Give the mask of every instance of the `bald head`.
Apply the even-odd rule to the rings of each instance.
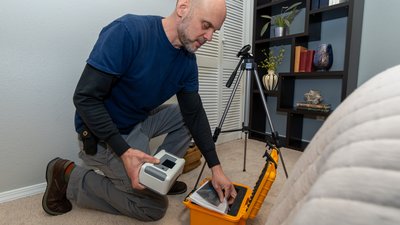
[[[225,0],[182,0],[188,2],[189,6],[189,14],[197,13],[202,15],[209,19],[209,20],[214,23],[212,25],[218,30],[220,29],[226,17],[226,5]]]
[[[226,16],[226,5],[225,0],[177,0],[176,8],[171,15],[163,20],[163,26],[168,38],[173,46],[180,49],[182,47],[186,49],[190,52],[194,52],[206,42],[211,41],[215,31],[221,29]]]

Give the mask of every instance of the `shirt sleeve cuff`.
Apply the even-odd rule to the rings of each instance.
[[[219,165],[220,163],[219,159],[218,158],[217,154],[215,150],[211,151],[210,151],[203,153],[203,155],[207,163],[209,168],[211,168],[216,165]]]
[[[107,141],[107,143],[115,153],[119,156],[120,156],[131,147],[127,143],[122,136],[117,134],[110,137]]]

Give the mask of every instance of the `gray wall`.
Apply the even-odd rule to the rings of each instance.
[[[384,70],[400,63],[400,31],[399,27],[400,19],[400,1],[396,0],[386,0],[382,1],[370,0],[365,0],[361,48],[359,70],[358,86],[359,86],[371,77]]]
[[[39,0],[35,1],[25,0],[1,0],[0,5],[0,103],[1,107],[0,114],[0,193],[6,191],[41,183],[45,181],[44,177],[45,167],[48,161],[57,156],[77,160],[78,147],[73,125],[74,108],[72,102],[72,95],[76,84],[84,66],[87,57],[98,36],[99,30],[113,20],[127,13],[169,15],[175,6],[176,0],[56,0]]]

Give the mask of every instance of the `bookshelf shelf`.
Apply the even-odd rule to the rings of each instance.
[[[263,90],[264,94],[264,95],[271,96],[277,96],[278,94],[278,92],[276,91],[269,91]],[[260,94],[260,91],[257,89],[252,91],[255,93]]]
[[[287,73],[280,73],[281,79],[289,78],[302,79],[342,79],[343,77],[344,72],[342,71],[329,71],[327,72],[307,72]]]
[[[265,8],[267,8],[274,5],[281,4],[287,1],[285,0],[278,0],[274,1],[258,1],[259,4],[261,4],[257,6],[257,10],[261,10]],[[266,3],[263,2],[268,2]]]
[[[321,8],[313,10],[310,10],[309,15],[313,15],[321,13],[333,11],[346,10],[349,6],[349,2],[343,2],[345,3],[335,4],[337,5],[328,6]]]
[[[276,37],[268,38],[257,40],[256,39],[255,44],[259,44],[271,42],[282,43],[289,43],[291,42],[293,38],[304,37],[308,35],[305,33],[297,33],[299,34],[294,34],[288,35],[281,37]]]
[[[322,121],[328,117],[331,112],[322,112],[309,110],[297,109],[295,105],[305,92],[300,93],[304,90],[326,88],[321,90],[321,93],[328,92],[328,97],[337,99],[337,103],[331,105],[333,111],[355,88],[356,75],[350,72],[358,70],[358,62],[349,56],[359,53],[359,47],[352,47],[362,39],[356,28],[362,26],[362,14],[364,6],[364,1],[348,0],[342,3],[316,8],[311,4],[329,0],[255,0],[253,38],[253,52],[256,64],[264,58],[263,49],[282,47],[286,49],[284,63],[278,69],[279,79],[277,91],[264,91],[270,104],[276,104],[277,115],[286,117],[286,128],[281,126],[280,135],[285,137],[284,145],[296,149],[303,150],[307,145],[306,139],[310,140],[311,138],[304,138],[304,128],[309,119]],[[315,49],[321,43],[332,43],[334,51],[334,64],[330,71],[295,72],[295,52],[296,46],[302,46],[307,49]],[[282,7],[291,5],[297,2],[303,2],[300,6],[300,12],[296,17],[289,30],[294,32],[281,37],[272,36],[270,27],[264,36],[260,36],[260,29],[266,21],[260,15],[276,15],[280,13]],[[253,135],[250,131],[250,138],[262,139],[256,132],[269,132],[266,120],[266,114],[262,106],[260,94],[254,84],[250,101],[250,129],[256,131]],[[260,79],[267,72],[258,67]],[[274,97],[276,101],[269,100]]]

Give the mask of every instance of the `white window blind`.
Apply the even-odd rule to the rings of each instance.
[[[212,133],[219,124],[222,115],[232,91],[234,84],[229,88],[225,86],[227,81],[235,68],[239,60],[236,56],[237,52],[241,49],[245,42],[244,40],[249,40],[250,38],[245,36],[245,5],[244,1],[238,0],[227,0],[227,16],[222,29],[214,34],[212,41],[204,45],[196,52],[199,69],[199,76],[200,88],[199,92],[202,98],[203,104],[211,125]],[[222,130],[240,129],[242,125],[242,89],[240,85],[236,92],[223,125]],[[235,132],[233,133],[224,133],[220,135],[218,141],[223,142],[239,138],[242,132]]]

